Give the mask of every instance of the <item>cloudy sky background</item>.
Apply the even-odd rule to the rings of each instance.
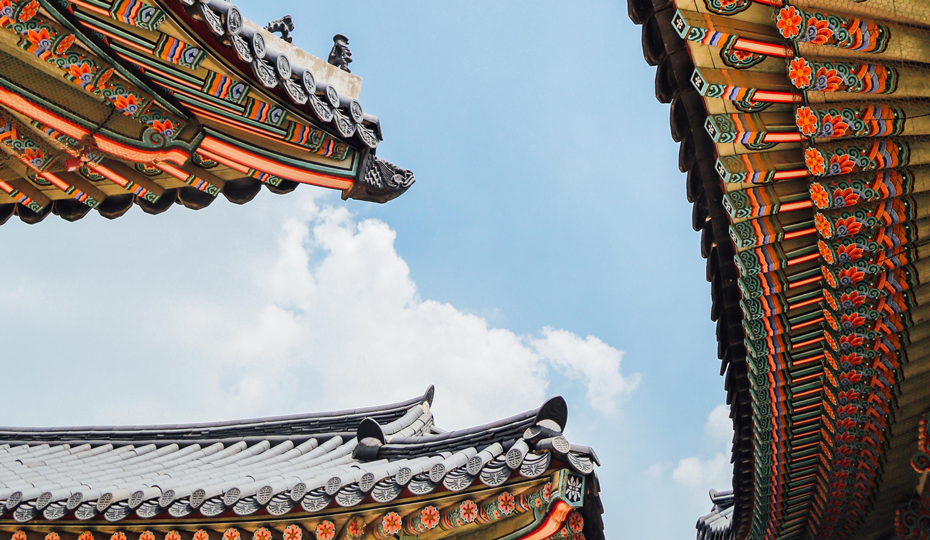
[[[155,218],[135,209],[113,223],[93,214],[73,225],[52,217],[34,227],[13,220],[1,227],[3,292],[0,298],[2,424],[22,426],[200,421],[373,405],[421,394],[430,383],[437,386],[434,414],[447,430],[487,422],[538,406],[549,395],[562,394],[570,401],[569,439],[597,449],[608,536],[690,539],[696,518],[710,509],[706,489],[729,487],[729,426],[698,235],[691,230],[684,175],[677,171],[677,146],[668,135],[668,108],[653,97],[654,72],[641,57],[640,29],[628,21],[625,2],[444,2],[371,0],[331,3],[238,1],[245,15],[260,23],[290,12],[296,21],[295,44],[324,58],[337,31],[350,36],[354,72],[363,77],[362,105],[382,119],[386,138],[378,155],[414,170],[418,181],[406,195],[384,206],[340,201],[337,194],[308,187],[284,197],[265,192],[243,208],[221,200],[199,213],[177,207]]]

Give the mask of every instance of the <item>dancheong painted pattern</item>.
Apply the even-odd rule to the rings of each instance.
[[[374,156],[382,138],[379,118],[366,114],[357,99],[362,80],[300,50],[246,21],[236,7],[221,0],[202,2],[171,0],[0,0],[0,166],[0,223],[15,215],[27,223],[36,223],[52,212],[72,222],[94,209],[109,219],[123,214],[135,203],[148,213],[160,213],[175,203],[198,209],[209,205],[220,192],[233,203],[246,203],[264,187],[285,194],[302,183],[342,190],[344,197],[383,202],[402,194],[414,181],[411,173]]]
[[[672,137],[681,143],[680,169],[688,174],[687,193],[694,206],[693,227],[702,233],[702,255],[707,258],[719,347],[735,431],[733,493],[714,501],[715,511],[698,522],[699,536],[759,540],[805,538],[887,538],[894,535],[896,511],[923,485],[911,466],[918,421],[930,405],[930,292],[927,241],[930,227],[930,4],[926,0],[629,0],[629,16],[642,27],[645,60],[656,67],[656,96],[671,106]],[[927,533],[930,520],[913,526]]]

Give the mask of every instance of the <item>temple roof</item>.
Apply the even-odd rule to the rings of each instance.
[[[289,193],[302,183],[337,189],[346,197],[383,203],[401,194],[415,181],[411,172],[375,156],[383,138],[381,120],[365,111],[359,100],[362,80],[344,69],[313,56],[244,18],[235,6],[224,1],[128,0],[0,0],[0,131],[0,224],[15,214],[26,223],[38,223],[52,212],[69,221],[80,219],[93,209],[110,219],[123,215],[134,203],[150,214],[161,213],[176,203],[196,210],[208,206],[220,193],[237,205],[253,199],[263,186],[275,193]],[[345,36],[337,35],[331,62],[350,57]]]
[[[699,518],[696,526],[697,532],[697,540],[729,540],[731,537],[731,521],[733,510],[733,491],[729,490],[722,492],[710,489],[710,497],[713,507],[710,513]]]
[[[925,253],[930,169],[928,103],[930,84],[930,13],[925,2],[861,2],[838,0],[629,0],[629,17],[642,27],[643,57],[656,69],[656,98],[670,106],[671,136],[680,146],[679,169],[687,175],[686,196],[693,205],[692,227],[701,233],[701,254],[706,260],[722,373],[734,424],[731,538],[886,538],[893,534],[896,515],[913,494],[919,478],[911,457],[918,451],[918,424],[930,406],[930,361]]]
[[[0,428],[0,522],[90,524],[145,520],[156,523],[227,516],[304,516],[345,508],[401,503],[433,493],[447,495],[543,479],[561,467],[590,479],[589,491],[596,500],[595,455],[591,448],[569,443],[561,433],[567,420],[567,407],[562,397],[551,398],[540,408],[492,423],[463,430],[445,431],[435,427],[430,406],[433,396],[432,386],[425,395],[399,403],[364,409],[211,423],[147,426],[106,426],[51,428]],[[591,527],[589,538],[602,537],[599,502],[593,500],[584,514]]]

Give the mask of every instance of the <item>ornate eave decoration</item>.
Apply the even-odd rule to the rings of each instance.
[[[382,138],[379,119],[364,112],[357,98],[360,80],[302,51],[245,20],[235,6],[219,0],[183,3],[177,0],[0,0],[0,47],[4,54],[0,87],[0,224],[14,214],[32,224],[53,212],[74,221],[93,209],[110,218],[123,214],[134,202],[150,213],[160,213],[176,202],[192,208],[204,208],[221,192],[234,203],[248,202],[264,185],[276,193],[287,193],[302,183],[342,190],[347,197],[383,202],[400,195],[414,182],[411,174],[374,156]],[[385,179],[380,173],[387,168],[396,172]]]
[[[687,194],[694,206],[693,227],[702,233],[701,249],[708,262],[719,348],[735,427],[732,538],[757,540],[801,537],[842,539],[854,535],[881,494],[883,471],[897,414],[907,418],[927,401],[926,384],[905,385],[909,373],[919,380],[930,361],[925,297],[927,257],[924,250],[930,183],[930,15],[924,2],[795,0],[629,0],[630,17],[643,27],[644,57],[656,66],[656,96],[671,105],[672,137],[681,142],[680,169],[688,173]],[[906,386],[908,411],[897,411]]]

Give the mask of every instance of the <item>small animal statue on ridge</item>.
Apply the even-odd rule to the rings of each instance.
[[[265,30],[272,32],[276,32],[280,33],[282,39],[289,43],[293,42],[290,33],[295,29],[291,15],[285,15],[284,17],[271,21],[265,26]]]
[[[334,44],[328,58],[328,63],[329,63],[347,72],[351,73],[348,64],[352,62],[352,54],[348,46],[348,38],[342,34],[338,34],[333,37]]]

